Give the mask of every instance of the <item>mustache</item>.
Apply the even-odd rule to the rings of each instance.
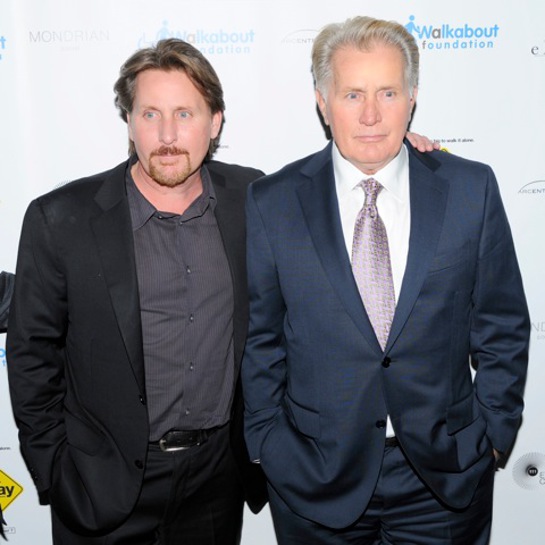
[[[188,151],[182,148],[179,148],[175,146],[161,146],[161,147],[151,152],[150,158],[156,156],[171,156],[184,155],[188,155]]]

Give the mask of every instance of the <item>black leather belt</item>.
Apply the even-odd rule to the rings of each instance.
[[[160,449],[165,452],[176,451],[188,449],[195,446],[198,446],[206,442],[210,436],[218,430],[218,426],[213,428],[198,430],[172,430],[168,432],[160,439],[158,441],[150,442],[151,445],[159,446]]]
[[[386,437],[385,442],[385,447],[398,447],[399,445],[399,443],[396,437],[394,436],[392,437]]]

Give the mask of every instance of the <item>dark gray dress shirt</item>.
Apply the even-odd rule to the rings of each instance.
[[[216,203],[214,191],[208,171],[202,167],[203,192],[182,215],[157,211],[138,190],[128,170],[127,189],[132,222],[142,321],[147,402],[150,421],[150,441],[156,441],[171,429],[187,430],[206,429],[225,424],[229,419],[235,381],[232,320],[234,303],[233,289],[229,266],[214,213]]]

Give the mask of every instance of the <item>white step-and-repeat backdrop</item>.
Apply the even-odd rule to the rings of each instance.
[[[202,50],[218,71],[226,92],[226,121],[218,160],[256,166],[268,172],[324,146],[325,138],[316,113],[310,69],[310,47],[317,32],[325,24],[359,14],[398,20],[414,34],[421,51],[421,85],[413,129],[436,139],[451,152],[491,164],[497,174],[515,238],[532,317],[531,357],[523,425],[508,465],[497,474],[492,545],[543,544],[545,509],[545,292],[543,288],[545,231],[545,2],[541,0],[495,0],[440,2],[433,0],[217,0],[0,0],[0,269],[13,270],[22,217],[30,200],[65,181],[107,169],[127,157],[127,129],[114,108],[112,87],[121,64],[134,50],[166,37],[180,37]],[[0,501],[7,521],[9,542],[14,545],[49,545],[49,509],[38,506],[36,494],[20,455],[8,397],[4,336],[0,337]],[[246,513],[243,545],[273,545],[275,541],[268,509],[258,516]]]

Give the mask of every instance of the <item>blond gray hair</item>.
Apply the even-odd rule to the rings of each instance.
[[[332,69],[332,59],[336,51],[343,48],[352,47],[364,51],[369,51],[378,45],[384,45],[397,48],[402,53],[405,69],[405,82],[412,97],[414,87],[418,87],[419,71],[419,53],[415,38],[399,23],[362,16],[348,19],[342,23],[329,24],[322,29],[314,41],[312,51],[312,71],[316,89],[325,97],[333,76]]]

